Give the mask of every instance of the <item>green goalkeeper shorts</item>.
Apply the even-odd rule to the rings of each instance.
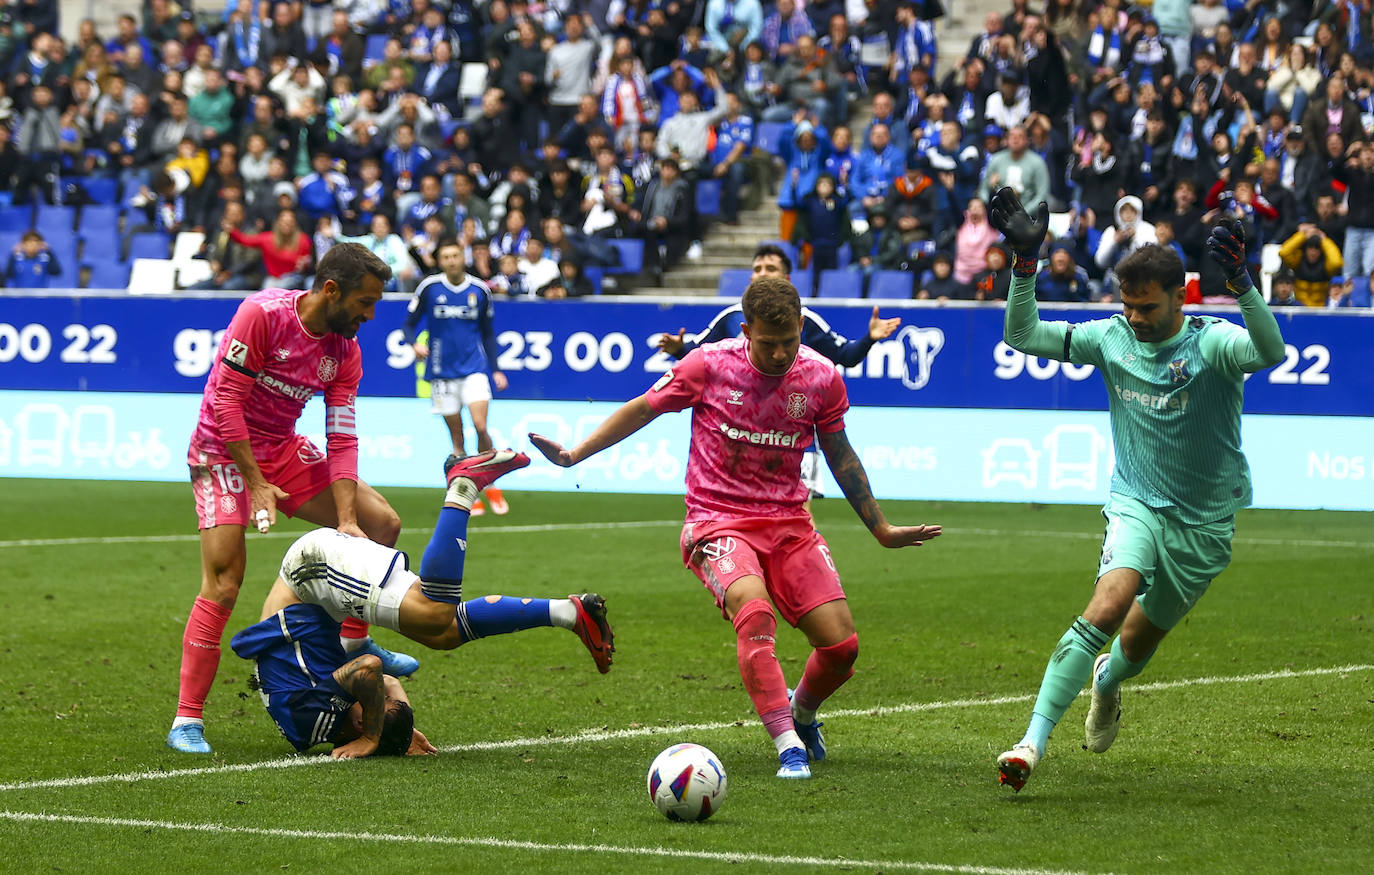
[[[1133,498],[1113,493],[1101,512],[1107,521],[1098,573],[1099,578],[1112,569],[1127,568],[1138,572],[1143,578],[1136,599],[1151,623],[1162,629],[1172,629],[1188,612],[1205,592],[1210,584],[1229,564],[1234,533],[1234,516],[1202,525],[1186,524]]]

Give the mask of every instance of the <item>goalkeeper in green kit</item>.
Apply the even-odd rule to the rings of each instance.
[[[1039,321],[1035,298],[1036,257],[1046,232],[1047,210],[1043,202],[1032,219],[1011,188],[1002,188],[991,200],[989,222],[1003,234],[1014,253],[1013,275],[1005,319],[1005,342],[1028,355],[1096,366],[1106,383],[1116,461],[1108,500],[1102,511],[1106,524],[1095,588],[1087,606],[1053,649],[1025,737],[997,759],[1001,781],[1019,792],[1045,753],[1049,735],[1090,676],[1093,696],[1085,724],[1086,748],[1101,754],[1115,741],[1120,722],[1120,683],[1141,673],[1165,635],[1182,619],[1230,561],[1235,511],[1251,503],[1250,471],[1240,445],[1244,376],[1280,362],[1286,350],[1276,321],[1246,271],[1244,233],[1239,224],[1219,224],[1207,239],[1208,254],[1226,271],[1228,289],[1241,309],[1245,328],[1220,318],[1184,314],[1184,267],[1172,249],[1146,244],[1117,264],[1123,313],[1078,324]]]

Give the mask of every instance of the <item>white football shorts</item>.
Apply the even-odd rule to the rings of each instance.
[[[459,414],[462,408],[478,402],[489,401],[493,398],[490,381],[486,373],[479,372],[462,378],[437,380],[431,382],[432,408],[434,413],[443,416],[450,416]]]
[[[331,528],[321,528],[304,535],[292,544],[283,560],[280,573],[283,580],[302,601],[322,607],[337,622],[352,617],[399,632],[399,608],[407,592],[418,577],[409,571],[407,554],[362,538],[352,537]]]

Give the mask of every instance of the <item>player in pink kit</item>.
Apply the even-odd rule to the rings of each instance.
[[[567,468],[628,437],[662,413],[692,408],[693,420],[686,479],[687,516],[680,543],[684,562],[701,579],[736,630],[739,669],[745,686],[778,751],[780,778],[810,778],[808,759],[823,760],[825,747],[815,712],[852,674],[858,651],[856,628],[828,548],[804,507],[809,491],[799,478],[803,453],[815,434],[835,478],[860,518],[884,547],[916,546],[942,533],[939,526],[896,526],[888,523],[871,492],[867,476],[843,429],[848,396],[835,364],[801,344],[802,316],[798,291],[783,278],[754,279],[743,296],[744,337],[701,346],[671,368],[648,392],[624,405],[571,450],[539,434],[529,439],[550,461]],[[789,624],[803,631],[813,648],[790,704],[786,680],[775,654],[775,606]]]
[[[400,533],[400,518],[381,495],[358,479],[354,404],[361,373],[361,352],[355,337],[360,326],[372,318],[391,270],[381,259],[359,244],[338,244],[321,259],[312,289],[304,291],[269,289],[245,298],[225,332],[208,379],[188,456],[201,538],[202,584],[185,627],[177,713],[166,744],[186,753],[211,753],[203,728],[203,708],[219,664],[221,639],[242,584],[246,561],[245,529],[251,521],[264,533],[276,520],[277,511],[392,546]],[[404,677],[419,667],[413,658],[384,650],[368,637],[366,624],[352,622],[341,631],[346,652],[372,652],[383,660],[387,673]],[[306,401],[322,390],[325,396],[327,451],[323,453],[294,429]]]

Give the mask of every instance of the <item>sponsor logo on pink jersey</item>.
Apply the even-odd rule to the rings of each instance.
[[[796,447],[803,433],[799,432],[786,433],[775,429],[765,431],[752,431],[744,429],[722,422],[719,427],[721,432],[730,439],[757,445],[788,447]]]

